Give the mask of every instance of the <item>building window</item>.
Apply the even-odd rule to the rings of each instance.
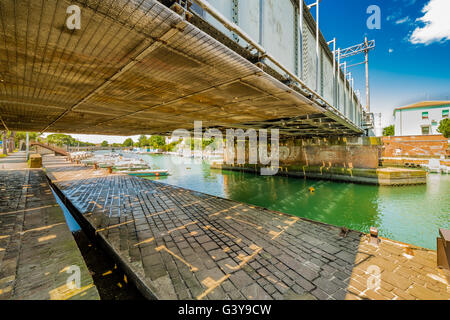
[[[422,112],[422,119],[425,120],[429,119],[429,113],[427,112]]]
[[[448,109],[446,110],[442,110],[442,117],[444,118],[448,118],[449,116],[449,110]]]
[[[428,126],[423,126],[422,129],[422,135],[430,135],[430,127]]]

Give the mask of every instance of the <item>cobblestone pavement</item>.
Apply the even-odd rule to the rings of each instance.
[[[99,299],[98,293],[75,241],[66,224],[62,209],[58,206],[42,170],[15,169],[17,170],[0,170],[0,300],[15,299],[35,299],[39,300],[48,299],[64,300],[69,299]],[[70,266],[76,266],[80,268],[81,281],[79,289],[67,285],[67,279],[72,275]]]
[[[384,239],[379,246],[369,245],[367,236],[353,231],[343,234],[340,228],[184,189],[130,176],[116,174],[108,175],[105,170],[96,170],[71,164],[60,158],[51,157],[44,160],[50,178],[95,230],[96,234],[109,245],[137,278],[141,285],[159,299],[450,299],[447,274],[436,268],[436,255],[434,251],[419,248]]]

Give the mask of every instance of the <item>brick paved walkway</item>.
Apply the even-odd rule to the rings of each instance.
[[[0,168],[7,168],[0,171],[0,300],[11,299],[58,299],[99,299],[97,290],[93,284],[92,279],[71,233],[66,224],[63,212],[57,204],[46,179],[44,172],[40,169],[32,170],[23,169],[24,154],[16,154],[9,159],[5,158],[0,161]],[[81,276],[81,287],[71,289],[66,283],[70,274],[66,272],[70,266],[79,266]]]
[[[105,170],[98,170],[74,165],[54,157],[46,157],[44,162],[49,176],[55,184],[78,210],[100,238],[108,244],[133,274],[144,294],[151,294],[160,299],[450,299],[447,274],[436,268],[436,252],[385,240],[378,247],[369,244],[365,235],[352,231],[343,236],[340,228],[310,221],[284,214],[180,188],[125,175],[108,175]],[[378,277],[372,273],[381,272],[381,282],[377,282]]]

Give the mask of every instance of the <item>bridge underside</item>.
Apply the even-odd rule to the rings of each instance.
[[[74,1],[48,1],[2,0],[0,4],[0,107],[1,125],[10,130],[118,135],[151,134],[168,134],[179,128],[192,129],[195,120],[202,120],[204,128],[279,128],[282,134],[304,136],[361,135],[361,129],[308,99],[305,95],[284,84],[259,68],[248,59],[240,55],[192,24],[185,21],[176,13],[155,0],[136,1],[98,0]],[[79,4],[82,13],[81,30],[70,31],[66,27],[66,8],[72,4]]]

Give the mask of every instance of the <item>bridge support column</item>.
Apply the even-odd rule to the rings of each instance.
[[[275,174],[292,177],[349,182],[391,186],[400,185],[426,184],[427,176],[426,171],[391,168],[379,168],[379,161],[382,149],[381,140],[377,138],[363,137],[335,137],[331,138],[301,139],[292,139],[280,141],[278,169]],[[248,163],[237,165],[236,159],[233,164],[227,161],[223,164],[213,164],[213,168],[238,171],[255,172],[260,173],[261,169],[270,165],[252,164]],[[244,158],[248,161],[248,147]]]
[[[28,162],[29,156],[29,134],[27,131],[26,136],[26,158]]]
[[[7,155],[8,154],[7,141],[7,131],[4,131],[2,136],[2,140],[3,154]]]

